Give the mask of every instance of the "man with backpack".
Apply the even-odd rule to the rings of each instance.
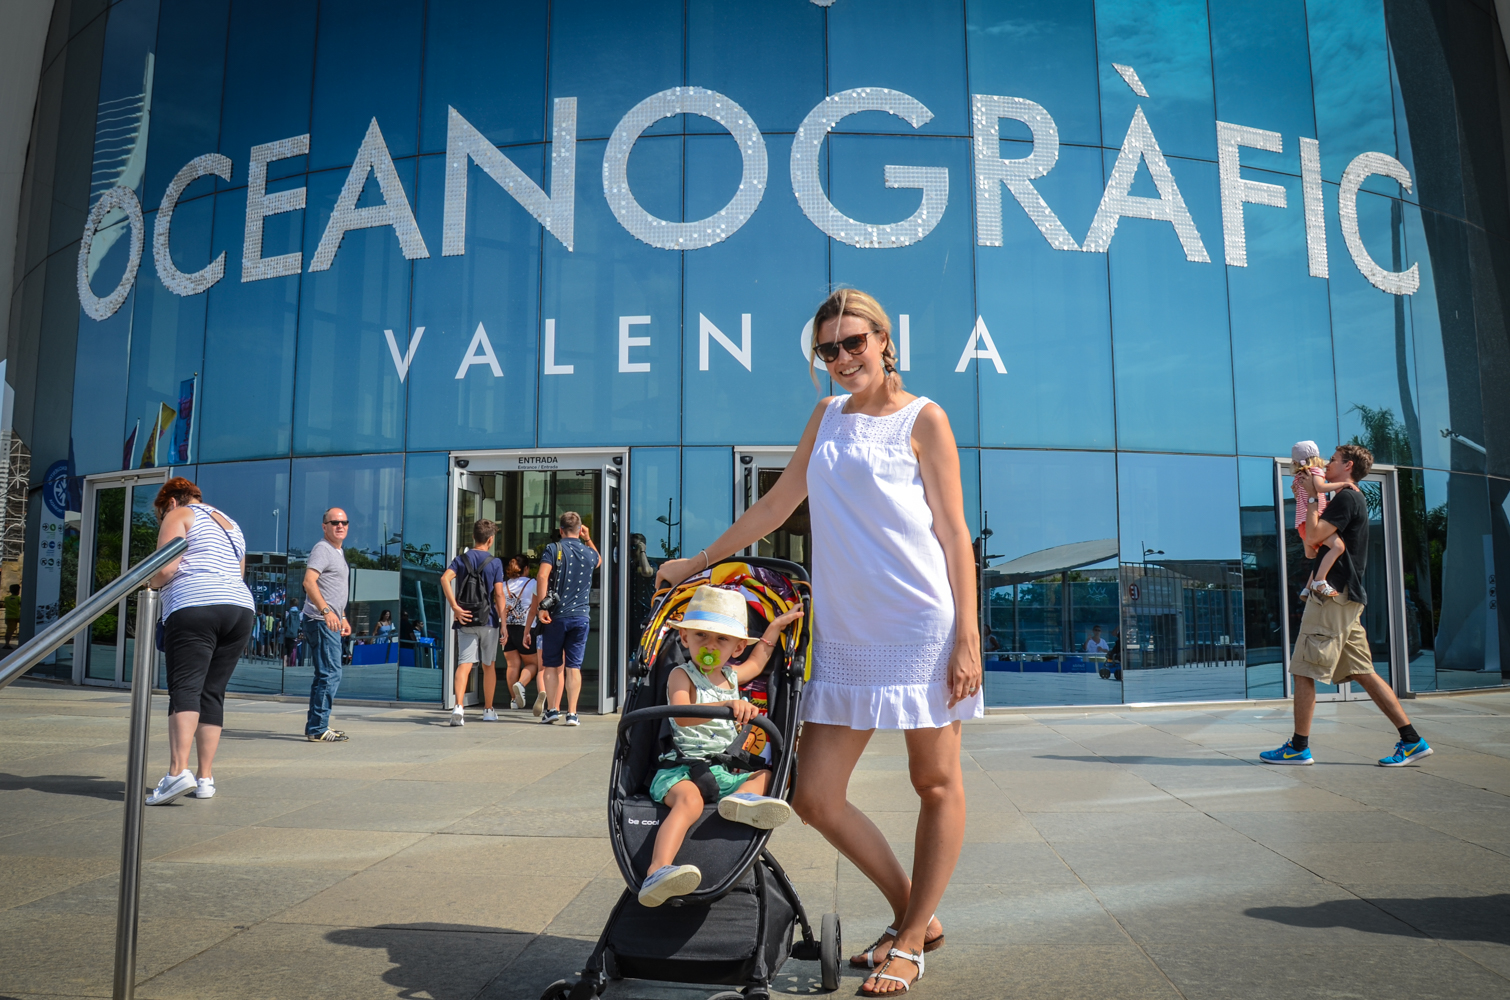
[[[481,663],[483,671],[483,721],[499,721],[493,705],[496,682],[495,660],[499,645],[499,628],[504,612],[505,590],[503,565],[492,553],[497,526],[491,520],[479,519],[473,526],[474,546],[455,558],[441,578],[441,588],[453,612],[453,628],[458,634],[458,663],[455,676],[456,702],[449,721],[452,726],[464,726],[464,700],[473,663]]]

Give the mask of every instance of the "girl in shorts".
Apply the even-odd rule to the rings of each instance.
[[[539,677],[540,655],[537,625],[526,620],[537,587],[536,578],[529,572],[530,562],[527,555],[519,554],[509,558],[506,565],[505,596],[506,608],[504,653],[506,662],[506,679],[511,695],[511,709],[523,709],[527,703],[527,688],[532,678]],[[534,716],[540,716],[544,708],[546,696],[543,686],[537,682],[537,694],[533,708]]]

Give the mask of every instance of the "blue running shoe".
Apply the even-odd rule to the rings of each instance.
[[[1379,765],[1387,767],[1396,767],[1403,766],[1412,761],[1431,755],[1433,751],[1424,738],[1414,743],[1397,742],[1391,755],[1378,761]]]
[[[1260,752],[1260,759],[1267,763],[1281,765],[1312,765],[1314,761],[1310,749],[1296,751],[1291,742],[1287,742],[1276,750]]]

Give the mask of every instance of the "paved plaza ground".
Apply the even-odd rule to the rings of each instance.
[[[1284,703],[1169,709],[1043,710],[995,716],[966,725],[964,762],[971,814],[962,863],[939,912],[948,936],[916,993],[939,998],[1497,998],[1510,997],[1510,693],[1416,700],[1407,707],[1437,753],[1416,768],[1374,767],[1396,735],[1367,703],[1322,706],[1313,738],[1315,768],[1262,767],[1254,756],[1291,732]],[[337,707],[348,744],[311,744],[302,739],[302,705],[237,699],[229,703],[215,798],[147,810],[138,996],[144,999],[506,1000],[531,997],[581,964],[622,884],[605,837],[606,776],[615,719],[586,717],[581,728],[539,727],[526,712],[449,729],[440,710]],[[109,996],[127,721],[125,693],[23,682],[0,692],[0,998]],[[874,937],[888,916],[877,893],[813,832],[793,822],[772,840],[812,914],[839,909],[850,951]],[[874,739],[849,790],[909,860],[915,807],[897,734]],[[775,985],[796,994],[816,991],[817,964],[790,962]],[[703,997],[714,991],[617,983],[608,997]],[[165,701],[157,699],[153,719],[153,778],[166,766]],[[862,977],[851,975],[837,995],[852,996]]]

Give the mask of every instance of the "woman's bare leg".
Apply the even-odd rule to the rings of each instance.
[[[200,724],[195,731],[195,740],[197,755],[197,777],[201,779],[212,777],[212,764],[222,732],[222,727],[208,724]]]
[[[200,717],[200,712],[180,711],[169,716],[170,774],[176,776],[189,767],[189,756]]]
[[[847,787],[854,768],[873,732],[808,722],[803,725],[798,750],[798,777],[792,804],[801,819],[816,829],[878,887],[893,910],[894,923],[906,915],[912,883],[880,830],[863,812],[847,800]]]
[[[915,837],[914,865],[910,897],[905,914],[894,924],[899,930],[896,947],[903,952],[921,954],[928,927],[956,867],[963,843],[966,814],[966,802],[960,763],[961,723],[955,722],[939,729],[917,729],[905,731],[911,781],[922,802]],[[910,981],[917,971],[914,964],[904,959],[894,959],[888,973]],[[889,988],[901,989],[902,984],[889,980],[872,980],[871,991],[887,992]]]

